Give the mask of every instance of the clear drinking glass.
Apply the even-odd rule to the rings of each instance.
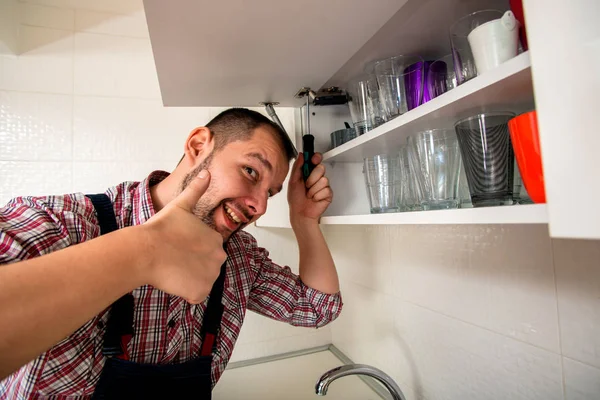
[[[423,209],[421,202],[422,194],[416,182],[416,173],[411,155],[412,151],[408,145],[403,145],[400,149],[399,154],[401,170],[401,182],[402,186],[400,194],[400,211],[419,211]]]
[[[354,126],[359,135],[371,130],[378,125],[376,117],[378,110],[378,93],[372,93],[373,90],[377,90],[376,78],[364,75],[350,81],[347,90],[349,97],[349,107]]]
[[[450,37],[456,75],[458,85],[459,85],[477,76],[474,57],[468,40],[468,36],[471,31],[484,23],[501,18],[503,13],[497,10],[483,10],[465,16],[456,21],[450,28]]]
[[[435,61],[430,66],[428,72],[428,76],[426,80],[428,93],[434,98],[454,88],[458,85],[456,75],[454,68],[454,58],[452,54],[449,54]]]
[[[387,120],[383,102],[381,99],[381,91],[377,79],[375,72],[375,64],[379,61],[375,60],[368,63],[365,67],[364,72],[368,76],[369,88],[369,92],[373,106],[374,113],[375,125],[378,126],[385,122]]]
[[[458,208],[460,201],[458,188],[461,157],[457,138],[454,131],[445,129],[434,129],[421,132],[408,137],[408,144],[412,151],[413,162],[416,172],[416,179],[423,197],[421,202],[425,210],[434,209],[449,209]]]
[[[513,113],[504,112],[500,113],[486,113],[477,115],[458,121],[455,126],[468,183],[472,202],[475,207],[508,204],[512,204],[514,171],[514,155],[507,124],[510,119],[514,117]]]
[[[461,157],[458,188],[459,198],[460,203],[459,208],[473,208],[473,205],[471,199],[468,183],[466,175],[466,171]]]
[[[395,212],[399,211],[400,196],[401,190],[401,170],[399,157],[395,156],[382,155],[378,155],[373,157],[365,158],[363,171],[365,178],[365,182],[369,199],[371,213],[380,213]]]
[[[375,73],[379,87],[380,93],[380,97],[385,112],[386,120],[396,117],[421,104],[423,99],[424,81],[424,72],[425,66],[423,58],[419,56],[395,56],[375,63]]]

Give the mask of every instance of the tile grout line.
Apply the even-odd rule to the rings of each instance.
[[[69,93],[65,92],[54,92],[32,91],[28,90],[8,89],[0,89],[0,92],[22,93],[27,94],[49,95],[52,96],[69,96],[82,97],[101,98],[106,99],[129,100],[140,100],[149,101],[160,102],[161,106],[166,108],[171,106],[163,106],[160,98],[135,97],[131,96],[117,96],[93,94],[78,94],[73,92]],[[173,108],[193,108],[195,107],[175,106]]]
[[[150,41],[150,36],[145,37],[109,33],[80,30],[76,30],[76,28],[71,29],[59,28],[45,26],[26,23],[20,23],[21,26],[39,28],[72,33],[74,35],[80,33],[95,35],[114,37],[123,38],[136,39],[141,40]]]
[[[564,365],[564,359],[562,343],[562,337],[560,319],[560,315],[558,295],[558,285],[557,278],[555,257],[554,240],[550,236],[550,241],[553,277],[554,281],[555,297],[556,304],[557,322],[558,336],[558,340],[560,355],[561,375],[561,379],[563,399],[567,399],[566,384]]]
[[[44,8],[44,7],[49,8],[72,11],[76,12],[77,11],[82,11],[93,12],[103,14],[111,14],[121,16],[127,16],[131,14],[120,13],[111,11],[103,11],[84,8],[73,8],[54,5],[40,4],[22,0],[18,0],[18,4],[19,3],[23,5],[27,5]],[[140,11],[139,9],[134,11]],[[144,10],[143,8],[140,10]]]
[[[259,344],[281,340],[299,337],[305,337],[315,335],[319,332],[316,331],[321,331],[324,329],[322,328],[317,329],[319,330],[315,329],[313,332],[305,333],[301,333],[283,336],[275,338],[262,340],[258,341],[251,341],[244,343],[238,343],[241,345],[246,345]]]
[[[560,358],[565,359],[578,363],[579,363],[593,369],[598,371],[599,372],[600,372],[600,368],[599,367],[588,363],[589,362],[579,360],[571,357],[565,356],[563,356]]]

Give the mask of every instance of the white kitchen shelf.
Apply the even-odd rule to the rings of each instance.
[[[388,154],[396,152],[406,141],[407,136],[420,130],[447,127],[451,127],[458,119],[484,111],[495,110],[522,111],[532,108],[534,104],[529,52],[525,52],[493,69],[394,119],[355,139],[323,154],[325,162],[362,162],[364,158],[380,154]]]
[[[415,224],[422,225],[445,224],[548,224],[547,208],[545,204],[533,204],[531,205],[521,205],[445,210],[406,212],[378,214],[335,216],[330,216],[321,218],[321,224],[326,225],[398,225]]]

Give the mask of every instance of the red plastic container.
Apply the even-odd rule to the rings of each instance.
[[[508,123],[512,143],[519,170],[525,187],[531,199],[536,203],[545,203],[546,200],[539,137],[536,111],[531,111],[511,119]]]

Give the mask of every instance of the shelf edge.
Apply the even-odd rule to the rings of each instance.
[[[548,220],[547,208],[545,204],[536,204],[532,205],[523,205],[477,208],[445,210],[375,214],[321,217],[321,225],[434,225],[457,224],[547,224]]]

